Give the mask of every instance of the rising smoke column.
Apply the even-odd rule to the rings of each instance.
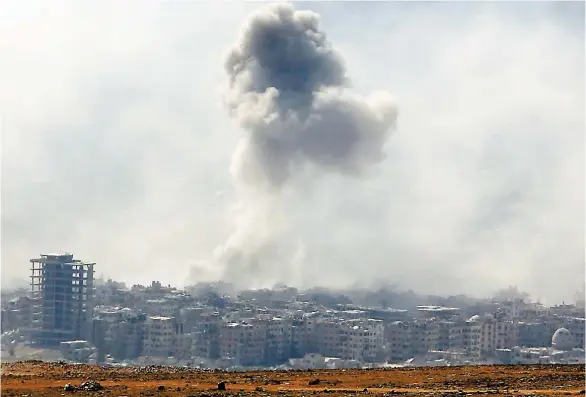
[[[233,156],[231,171],[243,202],[243,216],[237,220],[236,230],[225,246],[217,250],[218,260],[228,273],[241,279],[245,274],[251,277],[263,276],[270,270],[286,273],[287,264],[278,258],[286,223],[279,208],[279,191],[290,182],[296,171],[312,166],[329,173],[338,173],[358,177],[366,170],[384,159],[384,147],[397,115],[393,99],[387,92],[377,92],[365,98],[350,91],[344,61],[327,40],[326,34],[319,29],[319,15],[310,11],[296,11],[290,4],[278,4],[264,7],[251,15],[244,25],[239,38],[227,55],[224,66],[229,78],[226,102],[231,115],[236,118],[246,134],[241,140]]]

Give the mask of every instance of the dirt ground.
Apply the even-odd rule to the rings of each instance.
[[[30,362],[6,363],[1,365],[1,396],[69,396],[162,396],[245,397],[253,396],[276,397],[304,397],[329,394],[333,397],[357,394],[457,396],[462,395],[583,395],[586,375],[584,366],[579,365],[507,366],[484,366],[355,370],[274,371],[228,372],[213,370],[198,370],[168,367],[116,368],[82,365]],[[79,390],[80,383],[92,380],[97,382],[104,388],[96,391]],[[226,391],[218,391],[218,382],[225,382]],[[67,383],[73,386],[71,391],[64,390]]]

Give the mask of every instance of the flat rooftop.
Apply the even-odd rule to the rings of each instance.
[[[56,263],[72,265],[95,265],[95,263],[89,262],[83,262],[80,260],[74,258],[73,254],[65,253],[58,254],[40,254],[40,258],[33,258],[28,261],[34,263]]]
[[[456,312],[461,310],[458,308],[453,307],[435,306],[421,305],[423,306],[417,306],[417,310],[419,311],[428,312]]]

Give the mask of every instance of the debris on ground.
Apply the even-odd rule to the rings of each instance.
[[[79,385],[78,389],[80,390],[87,391],[98,391],[103,389],[104,387],[99,383],[95,381],[91,380],[89,381],[83,382]]]
[[[72,392],[75,391],[75,386],[71,385],[73,384],[68,383],[64,385],[64,391],[68,392]]]

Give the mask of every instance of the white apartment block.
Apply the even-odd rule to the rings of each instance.
[[[174,345],[175,337],[177,332],[175,319],[171,317],[153,316],[147,318],[145,326],[145,336],[143,344],[143,356],[151,356],[168,357],[174,355]]]
[[[458,322],[454,324],[449,333],[450,345],[450,349],[463,350],[468,357],[475,360],[480,359],[481,353],[480,349],[481,331],[482,327],[481,323],[474,321],[465,321],[461,322]]]
[[[429,352],[438,349],[438,341],[440,337],[440,323],[429,321],[421,321],[412,323],[396,322],[388,324],[385,331],[388,349],[387,350],[390,362],[401,362],[417,356],[423,356]],[[446,331],[446,349],[448,348],[449,342],[449,336]],[[449,330],[449,328],[444,329]]]
[[[228,323],[222,325],[220,330],[219,349],[221,358],[233,358],[238,365],[260,365],[264,360],[264,355],[266,340],[266,326],[259,324],[250,324]]]
[[[366,319],[368,320],[350,320],[343,323],[344,327],[343,334],[349,337],[349,343],[341,346],[343,353],[340,358],[370,362],[374,361],[381,357],[383,351],[384,337],[384,323],[380,320]]]
[[[60,343],[60,350],[62,355],[64,359],[75,362],[88,362],[91,356],[96,353],[96,348],[94,347],[88,342],[84,340],[79,340],[75,341],[68,341]]]
[[[316,340],[319,353],[325,356],[352,360],[369,361],[373,361],[380,357],[383,352],[384,332],[384,326],[382,321],[370,319],[364,320],[348,320],[344,321],[329,319],[323,319],[317,322],[316,333]]]
[[[525,308],[527,304],[521,299],[511,299],[503,301],[498,303],[498,307],[503,311],[507,319],[516,319],[527,313],[524,312],[522,313],[523,308]]]
[[[478,321],[481,325],[480,345],[481,355],[484,357],[489,357],[493,356],[496,349],[504,349],[513,347],[517,344],[519,328],[517,322],[504,319],[497,319],[490,316],[486,316]]]

